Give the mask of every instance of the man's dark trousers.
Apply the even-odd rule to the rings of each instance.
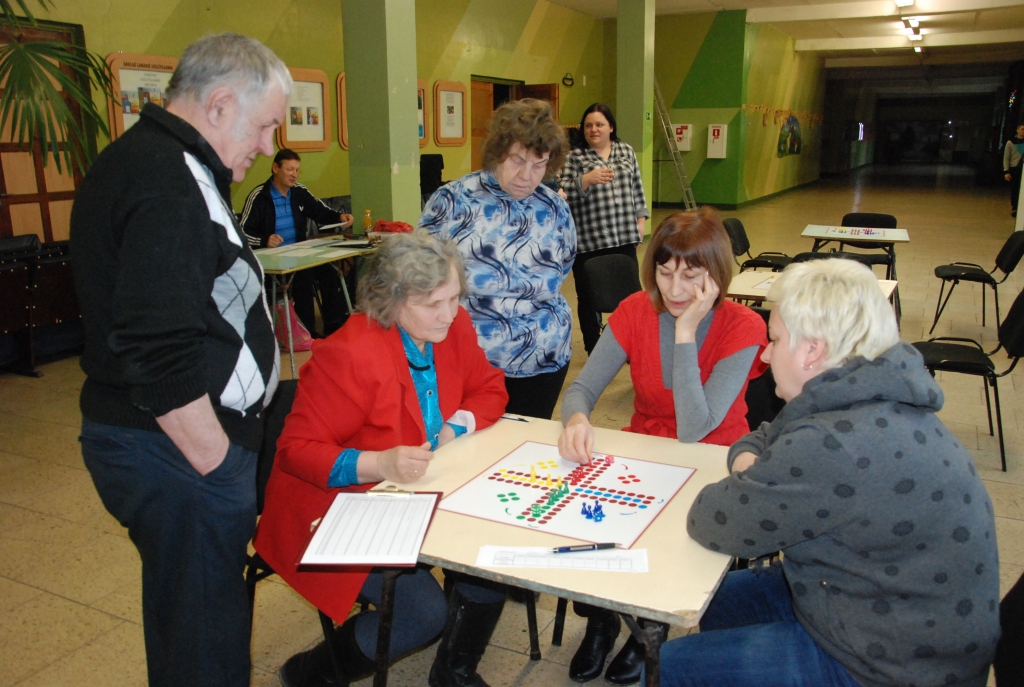
[[[248,543],[254,531],[256,515],[255,479],[257,454],[231,442],[224,463],[205,476],[200,476],[168,437],[163,433],[112,426],[84,420],[80,439],[85,462],[104,505],[127,529],[142,558],[143,618],[150,687],[248,687],[250,680],[250,612],[243,574]]]

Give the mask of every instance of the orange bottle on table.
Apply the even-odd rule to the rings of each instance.
[[[364,233],[368,235],[372,231],[373,225],[373,220],[370,209],[366,209],[364,213]]]

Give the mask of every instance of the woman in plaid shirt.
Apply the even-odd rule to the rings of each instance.
[[[636,247],[643,239],[648,212],[638,164],[633,148],[618,139],[615,119],[610,109],[602,103],[593,103],[584,113],[580,126],[587,145],[574,150],[569,154],[560,177],[561,186],[566,193],[577,231],[577,254],[573,269],[578,302],[577,311],[586,351],[590,354],[600,337],[600,315],[593,306],[590,285],[583,266],[591,258],[614,253],[625,254],[637,263]]]

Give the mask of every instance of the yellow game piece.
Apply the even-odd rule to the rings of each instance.
[[[531,470],[530,481],[532,482],[536,482],[536,472],[534,466],[531,466]]]
[[[552,486],[550,475],[547,475],[546,478],[545,486],[550,487]]]
[[[561,489],[563,482],[562,478],[560,475],[557,481],[556,486],[559,489]]]

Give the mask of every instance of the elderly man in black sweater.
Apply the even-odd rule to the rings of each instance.
[[[230,209],[230,182],[241,181],[258,153],[271,154],[273,132],[284,120],[292,79],[282,61],[258,41],[231,33],[203,38],[186,49],[169,84],[167,110],[147,103],[137,124],[101,153],[78,191],[70,223],[75,283],[87,336],[81,362],[87,377],[81,393],[83,457],[105,506],[126,528],[142,559],[143,617],[150,686],[246,687],[250,682],[249,609],[242,572],[255,522],[255,470],[262,437],[262,413],[278,384],[279,356],[262,287],[263,273]]]

